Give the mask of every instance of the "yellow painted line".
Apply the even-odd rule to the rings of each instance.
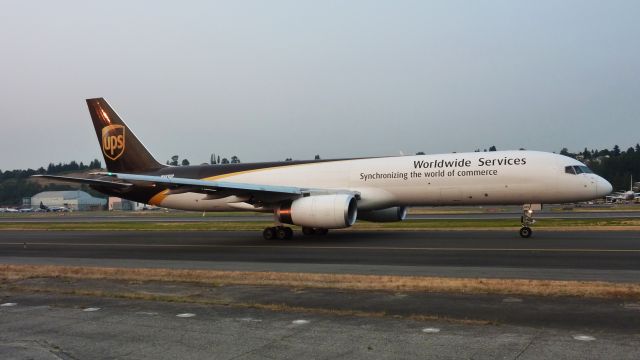
[[[294,246],[284,245],[280,246],[270,245],[220,245],[204,244],[200,245],[196,244],[138,244],[128,243],[124,244],[116,243],[55,243],[31,242],[0,243],[0,246],[21,246],[25,244],[29,246],[78,246],[89,247],[93,246],[98,247],[140,247],[161,248],[178,247],[201,248],[248,248],[263,249],[267,248],[276,249],[302,249],[325,250],[383,250],[400,251],[404,250],[417,251],[457,251],[480,252],[500,251],[511,252],[589,252],[593,253],[597,252],[612,253],[640,253],[640,249],[598,249],[564,248],[560,249],[538,248],[461,248],[449,247],[445,248],[439,247],[367,247],[345,246]]]

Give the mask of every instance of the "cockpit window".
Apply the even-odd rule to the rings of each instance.
[[[593,173],[591,169],[586,166],[580,166],[580,170],[581,169],[583,173]]]
[[[586,166],[581,166],[575,165],[573,166],[566,166],[565,169],[565,173],[574,175],[577,174],[588,173],[586,174],[594,173]]]

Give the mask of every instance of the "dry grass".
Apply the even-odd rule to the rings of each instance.
[[[407,291],[478,294],[529,295],[536,296],[572,296],[596,298],[607,298],[640,299],[640,283],[610,283],[606,282],[505,279],[449,278],[435,277],[332,274],[226,271],[124,268],[112,268],[26,265],[0,265],[0,280],[8,281],[32,278],[100,279],[133,281],[150,281],[183,282],[217,285],[279,286],[293,288],[312,288],[350,290]]]

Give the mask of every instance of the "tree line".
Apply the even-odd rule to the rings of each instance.
[[[608,180],[613,186],[614,190],[629,190],[631,178],[636,182],[640,181],[640,144],[636,144],[635,147],[628,147],[627,150],[622,150],[617,144],[611,149],[598,150],[594,149],[590,150],[586,148],[581,152],[573,153],[564,148],[560,151],[560,154],[571,157],[583,162],[587,165],[597,174]]]
[[[629,189],[631,176],[636,181],[640,181],[640,143],[623,150],[617,145],[610,149],[589,149],[585,147],[583,151],[571,152],[566,148],[562,148],[559,153],[576,159],[585,163],[596,173],[611,182],[615,190]],[[78,188],[69,185],[51,184],[44,186],[32,181],[27,181],[30,176],[38,174],[52,174],[99,169],[102,167],[100,160],[96,159],[87,164],[80,162],[72,161],[68,163],[51,163],[45,168],[32,169],[0,170],[0,205],[9,206],[20,206],[23,197],[30,197],[41,191],[72,190]],[[234,163],[240,163],[240,159],[236,156],[232,156],[228,159],[211,153],[210,161],[211,165]],[[179,162],[179,156],[175,154],[167,164],[176,166],[181,165],[190,165],[186,158]],[[80,188],[96,196],[102,196],[85,185]],[[496,146],[491,146],[487,151],[497,151]],[[314,159],[320,159],[320,155],[316,155]],[[292,158],[288,158],[284,161],[292,161]],[[424,152],[419,152],[418,155],[424,155]]]
[[[76,190],[77,187],[61,184],[48,184],[44,186],[36,182],[29,181],[29,176],[40,174],[56,174],[79,171],[101,169],[101,162],[96,159],[87,164],[80,162],[72,161],[68,163],[49,164],[47,168],[41,167],[37,169],[23,169],[0,171],[0,205],[9,206],[18,206],[22,204],[22,198],[26,197],[30,197],[40,192],[45,191]],[[82,185],[81,190],[91,193],[95,196],[99,193],[92,190],[87,185]],[[104,195],[99,196],[104,197]]]

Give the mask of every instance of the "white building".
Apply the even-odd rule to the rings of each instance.
[[[108,202],[108,211],[139,211],[144,209],[145,204],[132,201],[115,197],[109,197]]]
[[[31,205],[35,207],[39,206],[41,202],[44,206],[53,207],[66,207],[72,210],[102,210],[107,203],[107,199],[97,198],[83,191],[46,191],[34,195],[31,199]]]

